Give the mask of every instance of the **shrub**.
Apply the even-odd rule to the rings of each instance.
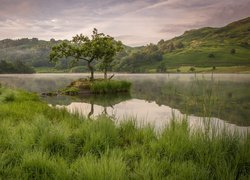
[[[193,68],[192,66],[189,70],[192,72],[196,71],[195,70],[194,66]]]
[[[236,52],[236,50],[235,49],[231,49],[230,53],[233,54],[237,53]]]
[[[207,56],[210,58],[215,58],[215,55],[212,53],[211,53]]]

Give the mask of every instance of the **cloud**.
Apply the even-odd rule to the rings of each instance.
[[[207,26],[223,26],[233,21],[249,16],[250,3],[249,0],[208,0],[206,1],[196,0],[102,0],[18,0],[0,0],[0,39],[8,38],[37,37],[41,39],[48,39],[52,38],[61,39],[69,39],[74,35],[80,33],[90,35],[95,26],[100,31],[115,37],[120,40],[129,45],[144,45],[152,42],[156,43],[161,39],[168,39],[181,34],[185,31],[193,28],[197,28]]]

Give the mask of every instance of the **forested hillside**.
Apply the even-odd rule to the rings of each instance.
[[[20,61],[17,61],[12,63],[4,61],[0,61],[0,74],[11,74],[15,73],[20,74],[25,74],[23,73],[28,74],[35,73],[34,69],[26,65]]]
[[[29,38],[23,38],[21,39],[15,40],[7,39],[0,41],[0,60],[4,60],[12,62],[15,61],[21,61],[25,63],[34,67],[49,66],[55,66],[51,64],[50,64],[48,60],[49,60],[49,53],[52,46],[56,43],[58,42],[53,39],[49,41],[38,40],[37,38],[27,39]]]

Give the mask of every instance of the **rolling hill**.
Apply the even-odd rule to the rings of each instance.
[[[168,72],[209,71],[214,70],[227,72],[227,70],[234,72],[242,71],[245,72],[250,72],[250,17],[237,21],[220,28],[205,27],[200,29],[191,30],[187,31],[182,35],[169,40],[161,40],[156,44],[150,44],[146,46],[133,48],[126,46],[122,52],[118,54],[114,62],[113,71],[126,72]],[[0,41],[0,60],[3,60],[11,62],[16,61],[21,61],[36,68],[45,68],[49,71],[53,68],[65,70],[66,68],[68,71],[68,63],[65,59],[55,66],[54,64],[49,63],[49,54],[51,47],[55,44],[60,42],[53,39],[49,41],[39,40],[36,38],[30,39],[24,38],[16,40],[6,39]],[[83,68],[73,68],[79,71],[84,71],[88,70],[82,66],[86,65],[81,61],[79,65]]]
[[[234,22],[224,27],[218,28],[214,28],[208,27],[187,31],[182,35],[166,41],[162,40],[155,45],[151,44],[141,49],[135,53],[123,59],[124,62],[119,64],[117,69],[124,67],[126,68],[127,62],[131,63],[132,62],[137,65],[137,69],[134,71],[143,71],[148,72],[163,71],[187,71],[191,67],[195,66],[197,68],[211,70],[211,66],[214,69],[221,67],[238,66],[244,66],[249,72],[250,60],[250,17]],[[142,58],[138,58],[139,54],[149,54],[153,52],[162,53],[162,59],[153,61],[142,61]],[[146,49],[151,49],[151,52],[150,52]],[[127,66],[131,69],[133,67]]]

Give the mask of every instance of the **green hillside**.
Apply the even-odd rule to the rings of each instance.
[[[236,22],[234,22],[222,28],[215,28],[207,27],[199,29],[187,31],[182,35],[166,41],[162,40],[155,45],[151,44],[145,47],[133,54],[131,54],[127,57],[123,58],[123,63],[119,62],[118,69],[124,70],[125,67],[125,71],[130,70],[135,72],[139,71],[144,72],[186,72],[191,70],[196,71],[203,71],[236,72],[242,71],[245,72],[250,72],[250,17]],[[162,58],[157,59],[150,59],[142,62],[142,58],[136,58],[142,54],[151,54],[154,53],[162,54]],[[128,66],[133,63],[134,67]],[[146,50],[151,48],[151,51]]]
[[[118,54],[113,65],[113,71],[124,72],[190,72],[188,71],[203,72],[211,71],[218,72],[250,72],[250,17],[234,22],[224,27],[218,28],[205,27],[204,28],[186,31],[183,35],[174,38],[170,40],[161,40],[156,44],[150,44],[146,46],[131,48],[133,47],[124,46],[124,50]],[[38,40],[37,38],[30,39],[25,38],[16,40],[7,39],[0,41],[0,60],[12,62],[21,61],[26,64],[34,67],[41,72],[86,72],[87,70],[85,62],[79,62],[78,67],[71,69],[69,67],[69,62],[65,59],[61,61],[56,65],[49,63],[49,54],[52,46],[59,42],[52,39],[49,41]]]
[[[187,31],[181,36],[165,42],[162,44],[158,43],[158,47],[164,49],[163,45],[174,43],[172,44],[182,43],[184,47],[180,49],[176,48],[171,52],[165,52],[164,57],[164,61],[171,66],[178,65],[176,66],[183,65],[208,66],[221,66],[244,65],[250,65],[250,45],[249,47],[250,39],[250,18],[247,18],[233,23],[221,28],[204,28],[196,30]]]

